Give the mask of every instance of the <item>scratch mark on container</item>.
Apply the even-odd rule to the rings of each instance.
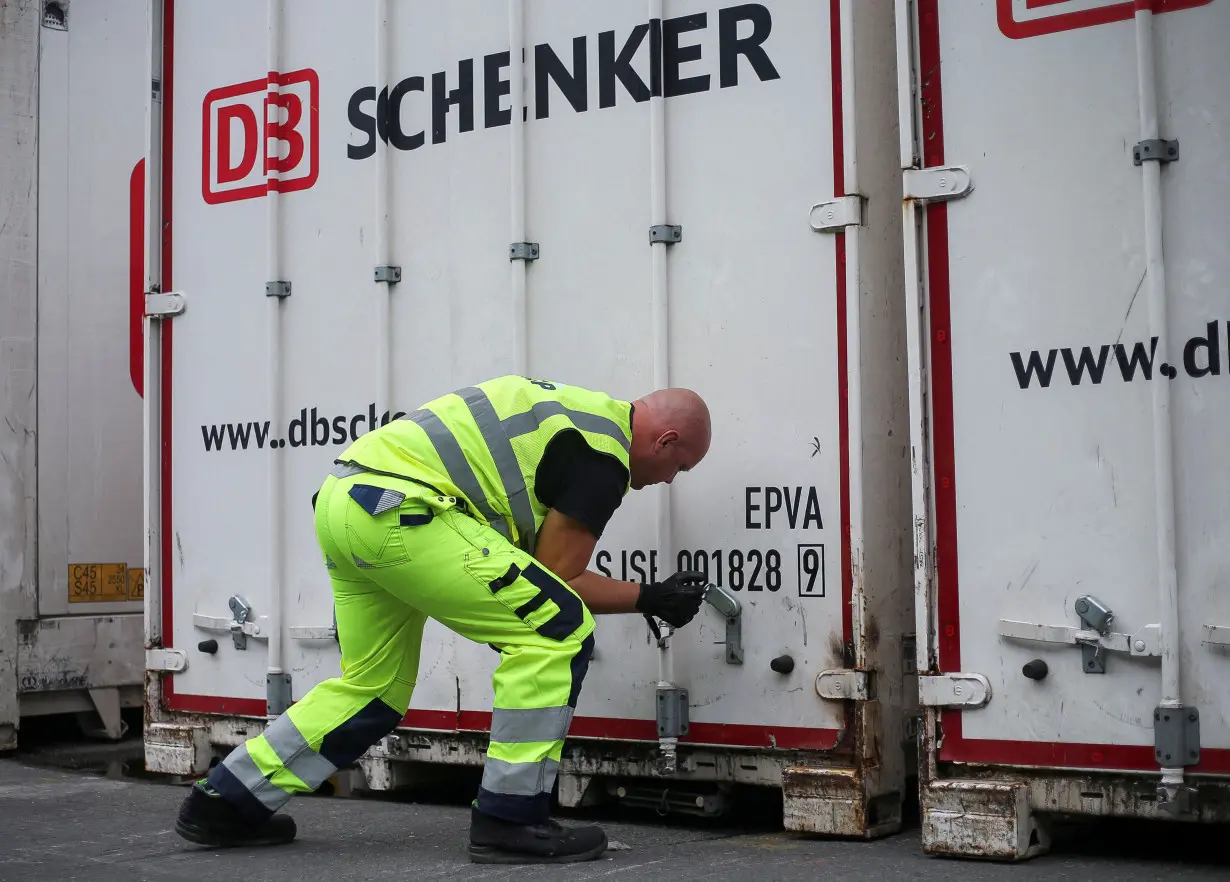
[[[1142,274],[1141,278],[1129,303],[1124,319],[1123,325],[1116,340],[1116,345],[1121,342],[1123,333],[1134,304],[1141,289],[1147,273],[1147,269]]]

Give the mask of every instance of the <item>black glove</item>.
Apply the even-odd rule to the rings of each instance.
[[[680,571],[662,582],[642,583],[636,606],[636,610],[647,616],[658,616],[676,629],[689,623],[699,610],[708,581],[704,573],[696,571]]]

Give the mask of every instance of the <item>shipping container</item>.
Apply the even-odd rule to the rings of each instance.
[[[1230,471],[1224,467],[1224,432],[1230,429],[1230,385],[1226,385],[1230,310],[1230,145],[1230,3],[1220,0],[1042,3],[1025,0],[900,0],[901,93],[915,518],[917,668],[924,715],[920,774],[924,848],[931,853],[1024,859],[1048,848],[1048,819],[1060,813],[1210,822],[1230,819],[1230,593]]]
[[[591,567],[619,579],[660,579],[681,568],[703,568],[732,604],[713,603],[659,646],[640,616],[600,617],[596,650],[560,767],[558,801],[569,806],[612,798],[665,810],[721,813],[745,784],[782,790],[786,828],[869,838],[899,830],[915,721],[909,432],[893,5],[827,0],[620,2],[429,0],[163,0],[153,18],[150,177],[147,329],[147,765],[154,771],[195,776],[339,668],[329,580],[313,532],[310,499],[350,440],[440,394],[504,373],[577,384],[629,399],[664,385],[691,386],[708,398],[716,427],[708,459],[673,485],[630,494],[600,541]],[[402,725],[360,761],[368,786],[384,790],[411,783],[434,764],[481,764],[489,730],[495,654],[428,621],[414,698]]]
[[[143,306],[144,166],[147,139],[149,3],[143,0],[98,3],[0,3],[0,750],[16,746],[21,719],[50,714],[78,714],[85,729],[116,739],[127,730],[122,709],[142,707],[144,565],[141,328]]]

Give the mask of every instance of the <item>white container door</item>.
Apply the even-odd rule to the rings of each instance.
[[[840,194],[835,2],[669,3],[652,24],[645,3],[526,2],[523,128],[511,125],[514,87],[508,5],[488,2],[392,2],[384,24],[376,2],[282,2],[271,61],[265,3],[177,0],[172,22],[170,247],[163,288],[186,293],[188,310],[168,323],[163,493],[164,623],[191,663],[173,682],[172,709],[264,714],[271,629],[281,634],[281,668],[291,675],[293,699],[337,671],[329,584],[313,531],[309,502],[336,456],[353,437],[444,392],[512,371],[634,398],[661,382],[694,387],[708,398],[716,424],[710,458],[672,487],[667,531],[658,531],[658,490],[630,494],[603,537],[592,566],[619,579],[664,578],[680,567],[700,567],[743,603],[742,664],[727,664],[724,621],[709,607],[673,639],[673,676],[691,695],[691,742],[770,747],[831,748],[843,726],[841,703],[820,701],[813,686],[818,671],[843,667],[849,641],[844,333],[838,237],[818,235],[807,224],[811,204]],[[572,733],[654,741],[659,654],[640,615],[599,619],[597,648]],[[408,725],[447,731],[487,727],[496,654],[428,622]],[[237,650],[221,627],[237,594],[261,631]],[[278,73],[281,113],[268,141],[263,126],[269,69]],[[279,144],[281,191],[272,201],[265,171],[266,145]],[[650,244],[653,225],[681,225],[682,240]],[[529,261],[510,260],[510,244],[536,243]],[[401,268],[393,285],[373,280],[383,265]],[[769,669],[781,654],[797,663],[789,676]],[[662,147],[653,148],[653,112],[662,113]],[[195,648],[211,636],[219,645],[211,655]]]
[[[38,505],[39,613],[49,615],[141,612],[144,593],[142,550],[142,389],[141,340],[145,127],[149,74],[144,50],[148,37],[149,0],[118,0],[108,3],[50,4],[42,19],[37,112],[39,124],[38,253]]]
[[[932,613],[941,671],[984,674],[993,697],[982,709],[944,712],[941,760],[1156,771],[1154,711],[1166,696],[1159,633],[1172,606],[1163,600],[1168,475],[1172,475],[1178,620],[1166,636],[1177,652],[1181,703],[1199,711],[1201,754],[1189,772],[1230,772],[1227,631],[1208,628],[1230,624],[1230,596],[1223,589],[1230,559],[1230,474],[1224,467],[1224,438],[1230,429],[1230,300],[1224,231],[1230,223],[1228,161],[1230,2],[1160,2],[1152,19],[1159,138],[1179,140],[1178,159],[1153,167],[1133,162],[1141,131],[1137,35],[1132,3],[922,0],[916,6],[922,166],[968,166],[974,190],[960,199],[924,208],[920,237],[937,592]],[[1145,176],[1159,172],[1166,334],[1160,341],[1151,288],[1163,265],[1147,263]],[[1161,391],[1169,392],[1169,413],[1154,409]]]

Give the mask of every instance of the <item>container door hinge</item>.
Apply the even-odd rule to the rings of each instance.
[[[182,293],[176,292],[161,293],[157,292],[145,292],[145,316],[149,318],[162,319],[168,318],[182,314],[186,308],[186,299]]]
[[[291,706],[292,684],[291,673],[267,673],[267,713],[271,716],[277,716],[283,714]]]
[[[540,255],[540,247],[539,243],[533,242],[518,242],[510,244],[509,249],[509,257],[510,261],[517,260],[530,261],[537,260]]]
[[[944,201],[966,197],[973,189],[972,179],[968,168],[964,166],[948,166],[917,169],[907,169],[903,171],[904,198],[924,203]]]
[[[672,225],[662,224],[651,226],[649,230],[649,240],[651,244],[657,243],[676,244],[682,241],[682,225]]]
[[[1195,765],[1200,762],[1200,721],[1198,708],[1190,707],[1157,707],[1154,712],[1155,758],[1159,766],[1167,768]]]
[[[1178,161],[1179,157],[1179,140],[1148,139],[1137,143],[1133,148],[1133,165],[1140,166],[1146,161],[1151,161],[1163,163]]]
[[[1003,619],[999,623],[999,637],[1038,642],[1080,646],[1082,650],[1082,671],[1087,674],[1104,674],[1106,670],[1106,652],[1119,652],[1138,657],[1160,656],[1160,625],[1148,624],[1132,634],[1112,632],[1110,626],[1114,619],[1114,612],[1092,595],[1084,595],[1076,599],[1074,606],[1082,627],[1044,625]]]
[[[152,671],[176,673],[186,670],[188,666],[188,657],[184,651],[175,649],[148,649],[145,654],[146,658],[145,665],[147,671]]]
[[[870,701],[872,691],[870,673],[866,671],[845,669],[823,671],[817,675],[815,686],[817,694],[823,699],[850,701]]]
[[[840,197],[813,205],[810,214],[810,227],[817,232],[842,232],[846,227],[863,225],[863,209],[865,197],[855,194]]]
[[[921,705],[927,707],[956,707],[975,708],[984,706],[989,702],[991,695],[990,681],[984,675],[973,673],[948,673],[945,674],[919,676],[919,700]]]
[[[374,282],[397,283],[401,281],[402,277],[402,267],[393,265],[383,265],[381,266],[375,266],[373,276]]]

